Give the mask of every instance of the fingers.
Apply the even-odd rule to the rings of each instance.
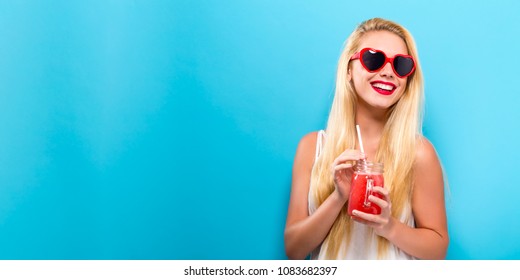
[[[352,214],[359,219],[355,219],[358,221],[368,225],[374,226],[378,224],[384,223],[386,219],[385,217],[389,216],[391,212],[391,205],[389,197],[389,191],[382,187],[378,186],[374,186],[373,191],[382,195],[385,198],[381,198],[375,195],[369,195],[368,200],[378,205],[381,209],[381,214],[377,215],[367,213],[356,210],[353,210]]]
[[[371,194],[368,198],[368,200],[374,203],[380,207],[382,209],[388,208],[390,205],[387,201],[380,198],[376,196],[372,195]]]
[[[378,215],[375,215],[362,212],[357,210],[352,210],[353,218],[356,221],[369,226],[374,226],[378,224],[379,220]]]
[[[352,210],[352,218],[356,221],[371,227],[375,230],[375,233],[383,237],[387,235],[392,227],[391,208],[391,203],[389,197],[389,191],[382,187],[378,186],[374,186],[373,190],[375,194],[369,195],[368,200],[379,206],[381,209],[381,213],[377,215],[373,214],[365,213],[358,210]],[[383,198],[379,197],[382,196]]]
[[[353,150],[349,149],[347,150],[346,150],[337,157],[334,161],[334,165],[336,165],[347,162],[348,161],[354,161],[359,160],[365,158],[365,155],[363,154],[358,150]]]
[[[374,195],[370,195],[368,198],[369,201],[373,202],[383,209],[388,208],[390,207],[390,203],[389,192],[388,190],[382,187],[378,186],[374,186],[373,191],[382,195],[383,195],[384,199]]]
[[[373,189],[373,191],[381,194],[386,198],[390,197],[389,196],[389,190],[385,188],[378,186],[374,186]]]
[[[356,150],[352,150],[348,149],[350,150],[346,150],[336,158],[332,164],[332,168],[333,172],[334,172],[345,169],[352,168],[352,161],[355,161],[361,159],[365,157],[360,151]]]
[[[334,171],[338,171],[342,169],[352,168],[353,165],[350,163],[342,163],[344,164],[339,164],[334,166]]]

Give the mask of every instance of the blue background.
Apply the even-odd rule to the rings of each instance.
[[[520,191],[517,180],[520,153],[519,148],[520,90],[517,84],[520,46],[518,15],[520,11],[519,1],[450,1],[349,1],[106,1],[42,1],[0,1],[0,259],[285,259],[283,233],[290,188],[292,162],[298,141],[305,133],[324,128],[334,89],[335,67],[344,41],[359,22],[378,15],[406,25],[416,39],[425,76],[426,98],[424,132],[436,147],[449,180],[447,203],[450,238],[448,259],[520,259],[520,212],[517,201]]]

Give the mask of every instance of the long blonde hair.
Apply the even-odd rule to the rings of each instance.
[[[350,57],[358,50],[361,40],[366,33],[373,31],[388,31],[402,38],[407,47],[408,54],[414,57],[416,65],[415,72],[408,79],[404,93],[397,103],[388,109],[387,119],[376,154],[375,161],[384,163],[384,170],[385,185],[389,190],[392,207],[392,216],[399,218],[411,200],[413,181],[413,167],[416,151],[416,144],[420,139],[422,123],[423,89],[423,77],[414,40],[409,32],[402,26],[391,21],[379,18],[374,18],[361,23],[348,38],[339,60],[337,72],[335,93],[326,129],[327,135],[322,151],[313,168],[311,176],[311,188],[318,205],[322,204],[325,200],[335,189],[331,169],[332,163],[337,156],[347,149],[352,149],[356,147],[355,113],[357,96],[352,84],[348,81],[347,74]],[[337,257],[340,247],[343,242],[348,246],[350,241],[351,221],[344,207],[336,219],[324,242],[326,246],[326,258],[333,259]],[[382,256],[389,244],[387,240],[378,236],[377,240],[378,248],[378,257]],[[376,238],[375,234],[371,232],[372,238]]]

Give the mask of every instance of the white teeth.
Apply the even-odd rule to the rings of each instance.
[[[381,89],[390,91],[394,89],[394,87],[393,86],[380,83],[375,83],[371,85],[373,86]]]

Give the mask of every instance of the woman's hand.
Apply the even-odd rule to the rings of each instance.
[[[332,173],[334,180],[335,188],[339,195],[341,199],[347,201],[350,193],[351,181],[352,176],[353,172],[353,168],[352,161],[360,160],[365,158],[365,155],[360,152],[361,151],[351,149],[347,149],[335,159],[332,165]]]
[[[378,186],[374,186],[373,191],[378,193],[382,195],[383,199],[373,195],[370,195],[368,199],[373,203],[377,204],[381,209],[381,214],[377,215],[365,213],[357,210],[353,210],[353,215],[358,218],[354,220],[372,227],[377,235],[387,238],[390,234],[392,230],[395,221],[394,220],[391,215],[391,205],[389,195],[389,191],[382,187]]]

